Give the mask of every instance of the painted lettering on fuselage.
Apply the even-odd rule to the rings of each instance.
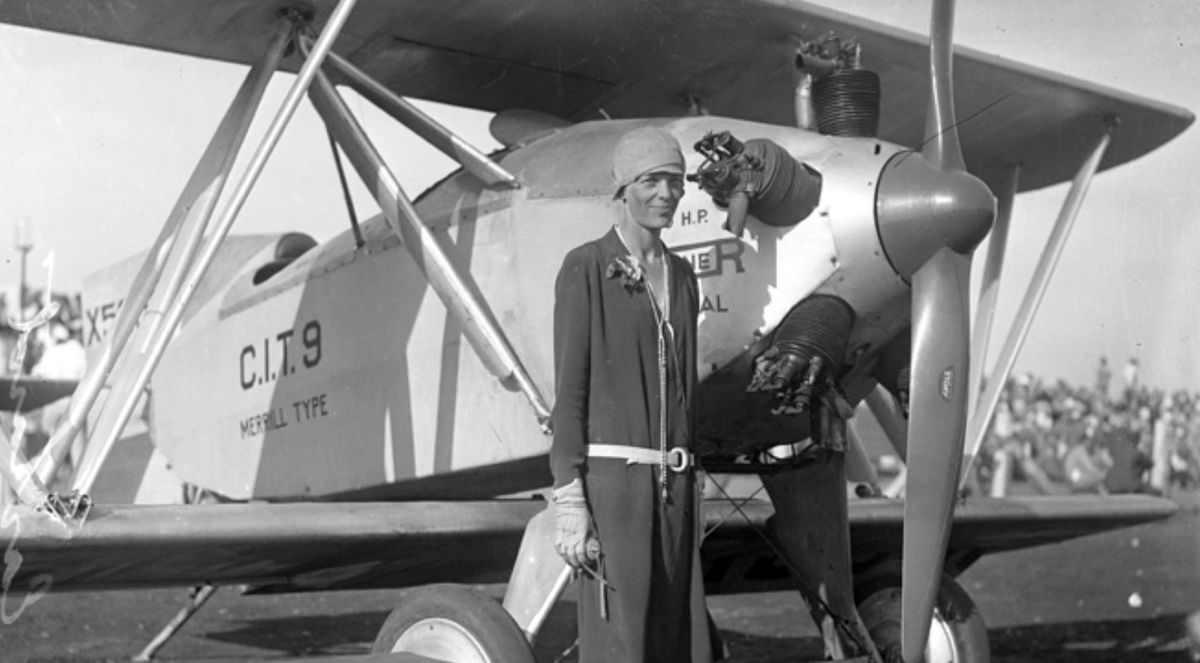
[[[241,434],[242,438],[258,436],[268,432],[287,427],[287,420],[285,408],[277,407],[267,412],[248,417],[240,421]]]
[[[724,238],[716,240],[672,247],[672,251],[690,262],[697,277],[701,279],[725,274],[731,267],[736,274],[744,273],[743,256],[746,246],[737,238]]]
[[[704,208],[700,208],[695,210],[688,210],[680,212],[678,216],[680,225],[683,226],[688,226],[704,224],[710,220],[709,210]]]
[[[722,301],[720,294],[705,294],[702,299],[699,309],[700,313],[710,312],[715,313],[723,313],[728,312]]]
[[[326,394],[321,394],[293,402],[293,406],[295,414],[295,420],[299,422],[304,422],[319,418],[325,417],[329,415],[327,403]]]
[[[269,411],[255,414],[238,421],[242,439],[259,436],[273,431],[285,428],[292,424],[303,425],[330,415],[327,394],[322,393],[294,401],[288,405],[273,405]]]
[[[87,308],[84,317],[85,322],[84,339],[85,345],[89,346],[101,343],[107,336],[117,316],[123,305],[123,298],[114,302],[108,302]]]
[[[285,330],[263,338],[259,341],[243,346],[239,356],[239,379],[242,390],[248,390],[296,373],[300,370],[315,368],[322,359],[321,326],[318,320],[310,320],[301,327]]]

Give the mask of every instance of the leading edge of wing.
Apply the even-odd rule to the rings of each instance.
[[[598,117],[672,116],[687,113],[696,100],[711,114],[788,125],[794,123],[792,62],[797,38],[817,40],[832,32],[862,43],[865,65],[878,71],[883,79],[881,139],[912,147],[921,144],[927,93],[927,37],[797,0],[609,0],[599,3],[498,0],[360,0],[335,48],[399,94],[487,110],[526,108],[576,120]],[[1137,158],[1174,138],[1192,123],[1195,116],[1185,109],[957,46],[955,68],[961,139],[969,169],[985,178],[1020,163],[1020,191],[1033,190],[1071,179],[1111,119],[1120,122],[1101,168],[1106,169]],[[182,0],[6,0],[0,3],[1,22],[226,61],[249,63],[258,57],[279,18],[280,5],[252,0],[201,2]],[[318,24],[329,14],[334,0],[314,1]]]
[[[21,506],[7,507],[0,528],[0,545],[19,554],[12,563],[6,554],[6,588],[16,592],[40,590],[49,582],[49,591],[79,591],[181,586],[247,584],[278,587],[291,591],[373,587],[399,587],[438,582],[486,583],[507,581],[527,520],[546,506],[540,500],[496,500],[484,502],[320,503],[95,507],[82,527],[72,530],[50,515]]]
[[[968,499],[956,506],[948,550],[987,554],[1037,546],[1169,518],[1178,511],[1178,506],[1169,500],[1143,495],[1110,495],[1106,496],[1047,496]],[[872,498],[850,500],[849,520],[855,560],[870,560],[900,555],[904,500]],[[762,545],[752,528],[765,527],[773,512],[768,502],[753,500],[735,509],[723,500],[711,500],[706,503],[706,519],[709,529],[720,523],[705,543],[706,551],[729,555],[748,550],[761,552]]]
[[[321,503],[95,507],[84,526],[73,531],[51,516],[25,507],[7,507],[0,525],[0,545],[6,548],[6,580],[11,572],[10,591],[37,590],[76,591],[178,586],[251,584],[260,592],[399,587],[439,582],[490,583],[507,581],[527,520],[546,506],[541,500],[493,500],[466,502]],[[950,549],[987,553],[1029,547],[1169,517],[1177,508],[1170,500],[1128,495],[1100,497],[970,499],[957,508]],[[898,552],[903,518],[902,500],[854,500],[850,507],[851,534],[857,559]],[[749,527],[764,525],[771,513],[769,504],[757,502],[742,506],[751,523],[734,513],[730,518],[728,502],[706,501],[705,517],[709,526],[725,521],[705,543],[706,556],[762,555],[761,544]]]
[[[1178,506],[1169,500],[1143,495],[1124,494],[1101,496],[1045,496],[969,499],[956,506],[948,550],[967,550],[987,554],[1037,546],[1169,518],[1178,511]],[[902,500],[862,500],[853,503],[850,510],[852,535],[856,556],[873,548],[882,551],[898,548],[902,530]]]

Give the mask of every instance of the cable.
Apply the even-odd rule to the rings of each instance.
[[[814,601],[823,612],[831,618],[834,626],[847,641],[852,642],[864,651],[870,650],[858,637],[857,629],[852,624],[853,620],[842,617],[834,612],[830,606],[822,599],[818,593],[814,592],[804,584],[800,572],[774,543],[764,530],[755,523],[719,484],[715,484],[734,508],[784,564],[800,587],[800,592],[806,601],[810,599]]]
[[[346,204],[357,248],[361,248],[365,243],[358,221],[339,152],[334,138],[331,131],[327,128],[327,133],[334,159],[336,168]]]

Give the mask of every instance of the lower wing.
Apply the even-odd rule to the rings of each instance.
[[[83,525],[71,526],[48,514],[19,506],[8,506],[0,523],[0,545],[6,546],[6,588],[15,591],[95,590],[198,585],[249,584],[258,592],[298,591],[407,586],[439,582],[488,583],[507,581],[527,520],[546,506],[541,500],[493,500],[470,502],[323,503],[95,507]],[[1142,496],[983,499],[967,501],[957,508],[949,548],[949,557],[972,561],[985,554],[1039,545],[1169,517],[1177,509],[1171,501]],[[766,527],[772,511],[768,502],[754,501],[735,507],[723,499],[705,503],[705,521],[714,532],[704,542],[706,575],[713,591],[751,591],[789,586],[786,575],[755,530]],[[850,504],[851,534],[856,562],[863,563],[900,554],[903,501],[867,498]]]

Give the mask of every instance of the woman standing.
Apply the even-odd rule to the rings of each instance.
[[[713,658],[699,565],[698,512],[695,477],[691,466],[698,288],[690,264],[665,250],[659,233],[670,224],[683,192],[684,159],[675,138],[660,128],[641,128],[624,135],[613,152],[613,170],[619,214],[615,227],[599,239],[576,248],[566,256],[555,286],[554,343],[557,391],[551,464],[554,477],[558,552],[574,568],[582,571],[578,603],[581,663],[691,662],[706,663]]]

